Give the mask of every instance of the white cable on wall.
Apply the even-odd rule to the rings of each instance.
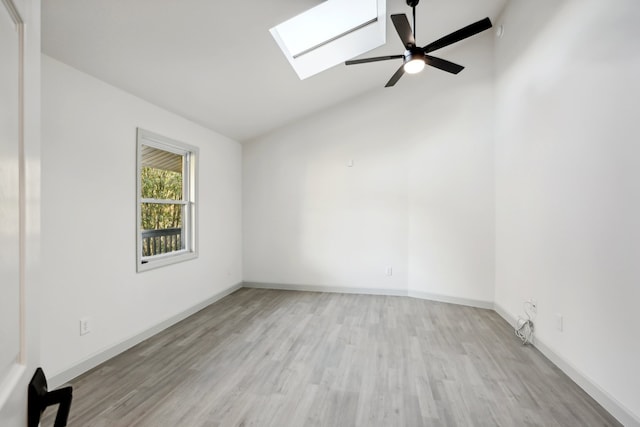
[[[515,333],[521,340],[524,345],[532,343],[534,331],[534,325],[533,320],[537,311],[536,305],[530,300],[523,303],[524,311],[527,318],[519,317],[516,323],[515,329]]]

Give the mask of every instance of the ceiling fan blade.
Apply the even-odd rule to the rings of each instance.
[[[391,19],[402,42],[406,49],[416,45],[414,37],[407,16],[404,14],[395,14],[391,15]]]
[[[366,58],[354,60],[350,60],[345,62],[346,65],[351,65],[365,63],[380,61],[390,60],[403,58],[403,55],[393,55],[389,56],[385,56],[377,57]]]
[[[427,45],[424,48],[425,54],[447,46],[472,36],[488,29],[492,27],[492,23],[488,17],[484,19],[476,22],[460,29]]]
[[[457,74],[464,69],[464,66],[459,65],[449,61],[439,58],[428,55],[425,55],[425,62],[429,65],[442,70],[453,74]]]
[[[400,67],[394,74],[384,87],[389,87],[394,86],[403,75],[405,72],[404,68],[404,64],[400,66]]]

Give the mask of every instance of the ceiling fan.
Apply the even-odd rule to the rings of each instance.
[[[396,55],[366,58],[346,61],[345,65],[349,65],[403,58],[403,63],[384,87],[390,87],[395,85],[405,72],[412,74],[420,72],[426,64],[453,74],[458,74],[465,67],[446,60],[428,55],[429,53],[465,39],[493,27],[488,17],[460,29],[437,40],[423,47],[417,46],[415,40],[415,9],[420,0],[406,0],[407,5],[413,9],[413,33],[406,14],[397,14],[391,15],[391,19],[400,38],[406,50],[403,55]]]

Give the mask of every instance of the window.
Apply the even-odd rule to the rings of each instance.
[[[307,78],[385,44],[386,38],[386,0],[328,0],[270,29],[271,34],[300,79]]]
[[[138,128],[137,137],[137,147],[138,151],[137,162],[137,271],[143,271],[197,257],[196,184],[196,167],[198,148],[143,130]]]

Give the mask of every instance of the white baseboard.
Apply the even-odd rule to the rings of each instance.
[[[26,370],[26,366],[18,363],[13,363],[4,378],[0,379],[0,410],[2,410],[4,406],[10,398],[11,394],[17,387]]]
[[[411,290],[408,290],[408,296],[410,297],[429,300],[473,307],[494,310],[494,303],[490,301],[477,300],[443,295]]]
[[[288,284],[256,282],[244,282],[242,287],[251,288],[268,289],[302,291],[359,294],[395,296],[405,296],[433,301],[449,303],[474,307],[478,308],[493,309],[494,305],[493,302],[454,297],[423,292],[403,289],[362,288],[314,285]]]
[[[242,287],[242,283],[238,283],[191,307],[163,321],[158,324],[127,339],[119,343],[100,351],[93,355],[79,362],[70,368],[54,375],[48,379],[49,388],[54,389],[66,383],[91,369],[112,358],[145,340],[203,309],[215,302],[234,292]]]
[[[640,419],[636,416],[622,404],[600,387],[587,376],[562,357],[549,348],[546,344],[539,339],[534,337],[533,345],[546,357],[561,370],[615,418],[626,427],[640,427]],[[517,319],[498,304],[494,304],[494,311],[504,319],[511,325],[515,325]]]
[[[243,287],[250,288],[284,290],[297,291],[320,292],[335,293],[358,294],[397,296],[407,296],[407,291],[404,289],[391,289],[369,288],[346,287],[336,286],[309,285],[299,284],[285,284],[275,283],[253,282],[243,282]]]

